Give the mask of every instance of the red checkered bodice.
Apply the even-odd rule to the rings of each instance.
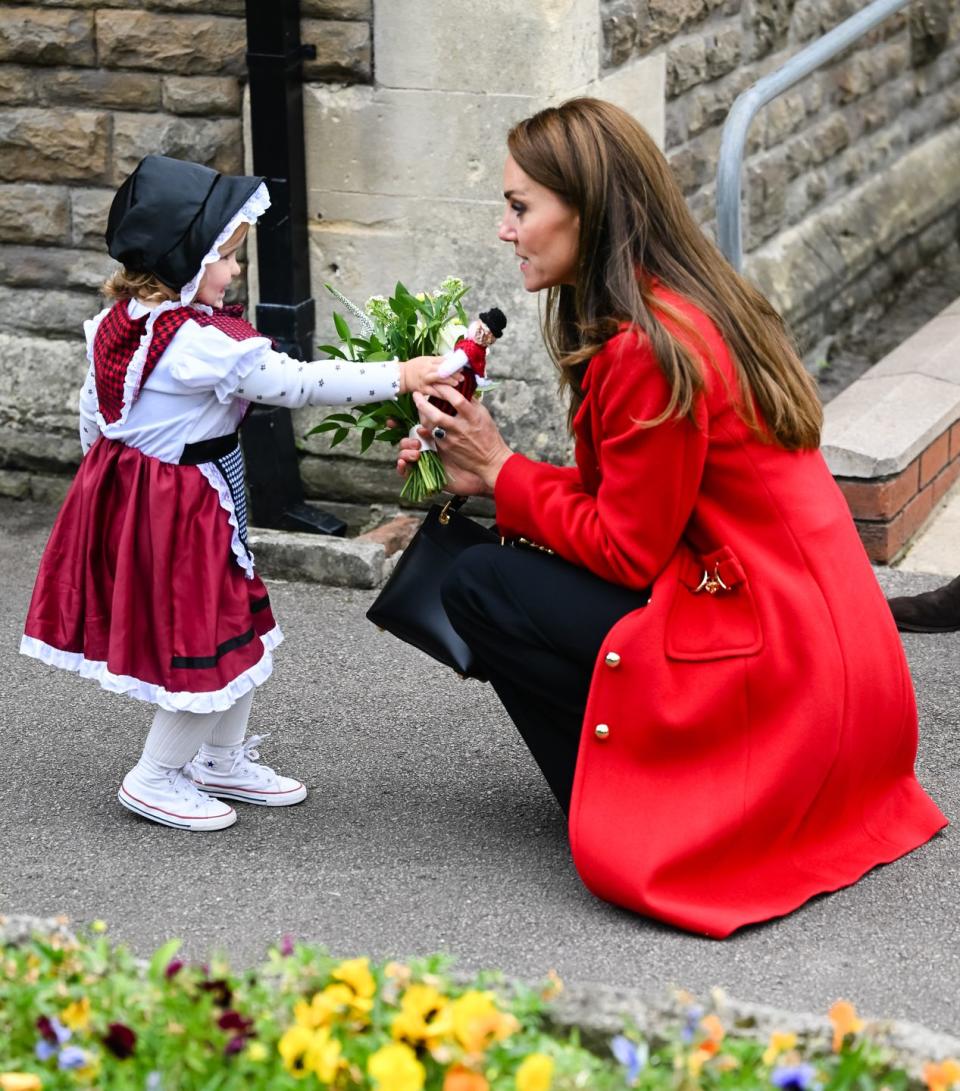
[[[101,321],[94,338],[93,351],[96,388],[100,414],[108,425],[114,423],[122,417],[125,381],[132,360],[144,336],[149,315],[134,319],[129,315],[127,301],[121,299],[110,309]],[[242,318],[242,307],[234,305],[205,314],[189,306],[182,306],[162,312],[154,322],[145,361],[132,396],[134,400],[179,328],[188,320],[202,326],[213,326],[234,340],[239,341],[262,336],[251,324]]]

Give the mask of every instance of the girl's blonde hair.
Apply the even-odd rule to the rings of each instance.
[[[688,342],[699,340],[690,323],[655,296],[653,279],[690,301],[713,320],[730,349],[741,392],[737,411],[758,435],[767,434],[786,449],[812,449],[818,447],[823,412],[815,383],[802,364],[783,322],[769,302],[730,266],[691,215],[666,160],[642,126],[620,108],[599,100],[582,97],[543,111],[517,124],[508,135],[509,152],[522,171],[552,191],[580,214],[576,285],[560,285],[548,289],[544,337],[571,397],[571,420],[583,397],[580,383],[588,362],[624,321],[643,331],[671,388],[670,400],[660,417],[642,423],[649,427],[675,416],[693,418],[694,400],[704,385],[701,358]],[[661,321],[661,317],[686,330],[687,339],[677,338]]]
[[[134,272],[122,267],[108,277],[100,289],[105,297],[115,301],[134,299],[144,302],[161,302],[178,299],[180,295],[160,282],[154,274],[141,272]]]

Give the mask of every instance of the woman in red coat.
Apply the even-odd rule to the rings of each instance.
[[[787,913],[817,894],[838,889],[925,842],[947,822],[914,778],[918,725],[911,682],[897,632],[841,495],[818,451],[821,411],[816,391],[770,304],[726,263],[691,218],[664,159],[638,123],[610,104],[584,98],[539,113],[510,131],[501,239],[514,247],[527,291],[548,290],[545,336],[570,397],[575,466],[549,466],[509,450],[485,408],[451,393],[455,418],[420,400],[423,428],[446,430],[439,446],[454,492],[492,494],[501,532],[535,541],[553,554],[485,545],[466,552],[443,592],[452,623],[473,650],[568,814],[573,858],[586,885],[602,898],[699,933],[722,938],[741,926]],[[416,457],[416,440],[404,442],[400,466]]]

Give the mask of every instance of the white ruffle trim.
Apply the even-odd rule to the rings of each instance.
[[[127,367],[124,379],[123,399],[119,418],[115,421],[108,423],[103,417],[98,404],[96,419],[102,433],[109,436],[111,428],[118,428],[125,424],[137,392],[147,357],[155,322],[162,313],[178,308],[182,305],[174,300],[163,302],[151,310],[147,316],[146,325],[138,346]],[[90,357],[92,362],[92,344]]]
[[[196,294],[206,266],[220,259],[219,249],[232,235],[242,223],[253,225],[262,214],[269,208],[271,203],[266,185],[262,183],[241,208],[231,219],[217,237],[212,247],[202,260],[200,268],[194,278],[182,287],[180,295],[181,303],[186,304],[190,303]]]
[[[260,638],[265,650],[258,662],[217,691],[199,692],[182,691],[171,692],[160,686],[128,676],[118,676],[108,670],[106,663],[88,660],[80,653],[65,652],[36,639],[25,635],[21,638],[20,652],[50,665],[77,672],[83,677],[95,679],[103,689],[155,704],[169,711],[198,713],[221,712],[229,708],[248,692],[268,680],[273,668],[272,652],[283,640],[283,635],[278,625]]]
[[[254,562],[253,555],[244,545],[240,538],[239,527],[232,495],[225,479],[215,463],[208,462],[198,464],[198,468],[211,486],[217,491],[219,504],[227,513],[232,532],[231,548],[237,562],[244,571],[247,579],[252,579],[254,574]]]

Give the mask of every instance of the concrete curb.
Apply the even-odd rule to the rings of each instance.
[[[594,984],[567,986],[550,1005],[549,1020],[557,1030],[578,1028],[583,1044],[602,1056],[608,1052],[610,1039],[625,1028],[635,1028],[654,1045],[674,1036],[678,1024],[684,1022],[684,1010],[694,999],[666,993],[660,1001],[646,999],[639,991]],[[792,1012],[766,1005],[736,1001],[717,988],[710,996],[697,999],[705,1005],[710,1004],[720,1018],[729,1037],[767,1041],[773,1031],[792,1031],[801,1044],[829,1052],[833,1031],[826,1014]],[[894,1020],[865,1020],[867,1032],[873,1041],[888,1046],[899,1065],[919,1079],[924,1063],[960,1056],[960,1038],[930,1030],[917,1024]],[[74,939],[66,917],[42,918],[22,915],[0,916],[0,947],[21,945],[34,934]]]
[[[313,582],[331,586],[370,589],[381,587],[392,568],[393,558],[388,561],[384,544],[353,538],[339,538],[320,535],[271,530],[250,527],[248,539],[259,572],[266,578]]]
[[[633,1026],[655,1044],[671,1036],[684,1018],[684,1006],[694,1001],[679,1002],[675,996],[664,996],[660,1002],[643,996],[638,990],[623,989],[597,984],[589,984],[567,988],[552,1004],[551,1020],[556,1027],[580,1029],[583,1043],[599,1054],[609,1049],[610,1038],[627,1026]],[[830,1051],[833,1031],[827,1015],[783,1010],[771,1006],[734,1000],[715,988],[711,997],[696,998],[706,1007],[711,1001],[729,1036],[766,1042],[774,1030],[796,1033],[799,1043]],[[871,1039],[887,1046],[901,1065],[913,1076],[918,1077],[925,1062],[960,1056],[960,1038],[933,1031],[914,1023],[894,1020],[864,1020]]]

